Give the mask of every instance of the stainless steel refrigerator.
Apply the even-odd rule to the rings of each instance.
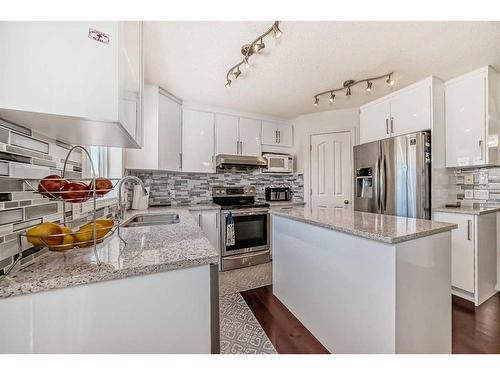
[[[431,215],[431,156],[431,141],[429,132],[419,132],[390,138],[354,146],[354,160],[355,180],[354,209],[360,211],[371,212],[392,215],[419,218],[430,219]]]

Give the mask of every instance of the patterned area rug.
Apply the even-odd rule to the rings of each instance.
[[[219,274],[219,293],[221,296],[231,294],[264,286],[271,285],[272,283],[272,262],[249,267],[221,272]]]
[[[220,338],[221,354],[277,354],[275,349],[239,292],[220,296]]]

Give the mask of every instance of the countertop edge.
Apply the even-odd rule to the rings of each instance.
[[[297,221],[307,224],[320,227],[368,239],[379,242],[390,244],[397,244],[432,235],[449,231],[458,228],[458,224],[447,223],[448,225],[444,227],[431,229],[407,235],[395,237],[388,237],[373,233],[345,228],[345,227],[328,224],[313,220],[301,218],[287,213],[287,212],[276,209],[270,211],[271,214]]]
[[[158,265],[149,265],[141,267],[125,269],[113,272],[92,273],[82,274],[72,277],[63,276],[65,277],[48,279],[38,283],[34,286],[28,282],[19,283],[7,275],[4,277],[12,282],[11,292],[7,291],[0,292],[0,300],[20,296],[38,293],[47,291],[87,285],[108,281],[119,280],[133,277],[159,273],[213,264],[218,264],[219,260],[219,256],[209,256],[191,260],[180,260],[175,262]],[[61,278],[64,279],[64,284],[59,282]]]
[[[478,216],[488,214],[495,213],[500,211],[500,207],[486,208],[480,208],[476,209],[467,207],[442,207],[438,208],[432,209],[432,212],[452,213],[457,214],[461,214],[476,215]]]

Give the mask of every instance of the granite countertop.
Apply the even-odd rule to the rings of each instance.
[[[393,216],[356,211],[350,209],[315,207],[308,205],[302,207],[295,207],[287,210],[271,209],[271,214],[322,227],[385,243],[395,244],[451,230],[457,228],[456,224],[445,223],[427,220]]]
[[[463,214],[482,215],[486,214],[493,213],[500,211],[500,207],[482,207],[464,206],[459,207],[442,207],[431,210],[434,212],[439,212],[450,213]]]
[[[97,260],[92,247],[74,250],[67,253],[48,252],[39,258],[34,264],[0,279],[0,299],[20,295],[128,277],[148,274],[219,262],[219,252],[210,244],[188,209],[209,209],[207,205],[201,206],[156,207],[141,211],[127,211],[125,220],[140,213],[152,214],[175,212],[180,215],[180,223],[167,225],[121,228],[121,234],[127,245],[122,244],[115,232],[106,242],[98,246],[97,252],[101,265],[97,264]],[[213,205],[211,209],[218,208]]]
[[[301,206],[305,205],[305,202],[303,201],[295,201],[291,200],[293,201],[275,201],[265,202],[270,204],[270,207],[291,206]]]

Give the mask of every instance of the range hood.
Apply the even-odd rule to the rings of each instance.
[[[261,157],[254,156],[236,155],[232,155],[220,154],[216,156],[216,164],[217,168],[221,168],[242,167],[248,168],[250,167],[257,168],[262,167],[266,167],[267,163],[266,160]]]

